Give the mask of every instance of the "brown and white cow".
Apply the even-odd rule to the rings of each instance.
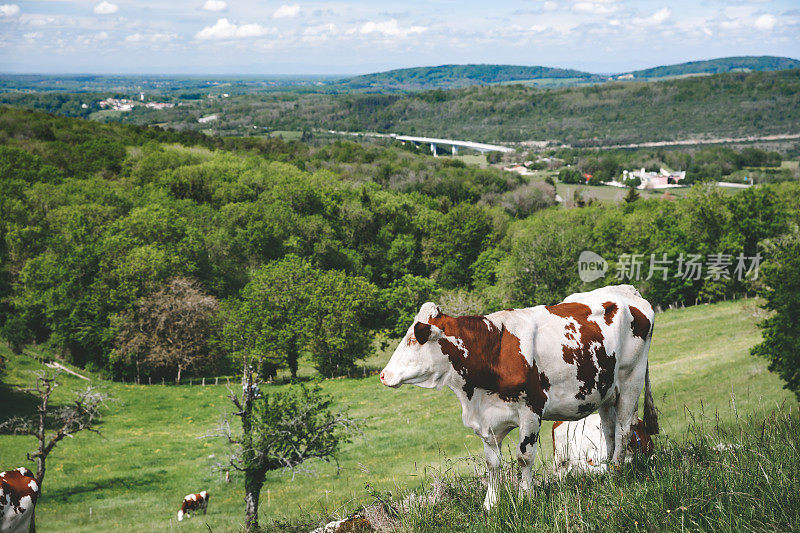
[[[204,514],[206,513],[209,500],[210,497],[207,491],[201,491],[200,493],[185,495],[182,506],[177,515],[178,521],[182,521],[184,517],[191,517],[190,512],[200,509],[202,509]]]
[[[554,470],[560,474],[572,471],[579,472],[599,473],[607,471],[607,445],[603,431],[600,415],[596,413],[577,421],[556,421],[552,427],[553,451]],[[646,456],[652,455],[654,450],[652,439],[646,429],[643,421],[637,417],[637,422],[631,428],[630,438],[628,444],[628,451]]]
[[[423,304],[414,321],[380,375],[382,384],[392,387],[409,384],[430,388],[450,387],[462,404],[462,421],[483,440],[490,480],[484,505],[488,510],[496,503],[502,440],[515,427],[521,428],[517,458],[522,470],[521,491],[532,488],[532,464],[542,420],[577,420],[599,409],[602,419],[609,460],[616,464],[623,460],[631,424],[643,386],[647,383],[645,398],[645,421],[650,433],[657,433],[657,419],[649,386],[647,357],[651,339],[654,314],[651,305],[630,285],[619,285],[571,295],[562,304],[501,311],[485,316],[450,317],[442,313],[438,306],[430,302]]]
[[[0,533],[27,533],[39,494],[39,487],[32,472],[23,466],[15,470],[0,472]]]

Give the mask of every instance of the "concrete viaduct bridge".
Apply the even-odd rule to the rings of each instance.
[[[437,148],[439,145],[450,146],[453,155],[457,155],[459,147],[472,149],[483,153],[495,151],[502,152],[513,152],[514,149],[504,146],[466,141],[447,139],[422,137],[391,134],[388,136],[403,142],[411,142],[416,145],[421,144],[430,144],[431,150],[434,156],[437,156]]]

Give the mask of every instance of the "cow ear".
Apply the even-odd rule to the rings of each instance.
[[[443,334],[442,330],[435,326],[424,322],[416,322],[414,325],[414,335],[420,345],[422,345],[429,341],[437,341]]]
[[[425,344],[429,339],[431,332],[432,325],[427,323],[419,322],[414,323],[414,335],[418,343],[421,345]]]

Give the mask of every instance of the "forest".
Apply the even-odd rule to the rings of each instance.
[[[116,379],[170,378],[224,372],[247,354],[258,354],[264,376],[283,368],[295,373],[299,358],[308,358],[323,376],[350,374],[379,340],[402,335],[422,302],[434,299],[453,314],[474,314],[505,308],[557,302],[567,294],[626,279],[617,277],[628,254],[643,254],[646,272],[650,256],[665,260],[723,255],[731,262],[727,275],[690,277],[644,275],[637,285],[652,303],[662,306],[720,300],[758,291],[760,280],[750,268],[747,276],[734,275],[737,258],[765,253],[758,244],[784,234],[798,223],[800,185],[794,181],[754,187],[729,196],[712,185],[696,185],[684,198],[635,200],[566,209],[555,204],[553,186],[494,168],[481,169],[450,158],[434,158],[397,145],[366,145],[340,141],[322,146],[265,138],[225,138],[127,125],[105,124],[4,107],[0,111],[0,335],[13,346],[44,342],[69,361]],[[578,275],[578,256],[587,249],[609,260],[606,278],[585,284]],[[724,152],[742,162],[769,163],[776,155],[752,149]],[[163,317],[186,324],[181,334],[165,329]],[[179,350],[173,346],[176,334],[182,338]]]

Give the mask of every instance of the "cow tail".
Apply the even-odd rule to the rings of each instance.
[[[651,435],[660,433],[659,432],[658,418],[651,391],[649,372],[649,361],[648,363],[645,376],[645,389],[643,421],[646,432]]]

